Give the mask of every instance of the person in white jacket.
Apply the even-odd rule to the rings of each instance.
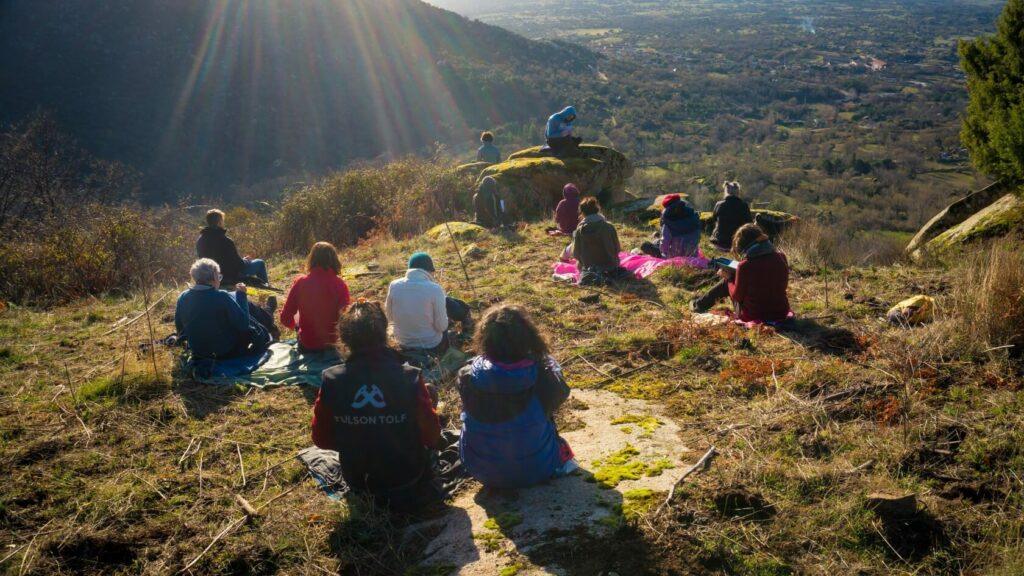
[[[392,333],[401,348],[407,350],[425,350],[441,355],[449,346],[448,329],[450,320],[460,322],[464,333],[473,329],[469,306],[460,300],[446,296],[444,290],[431,276],[435,269],[432,259],[427,253],[419,252],[410,257],[406,275],[391,282],[385,302],[385,313],[392,327]]]

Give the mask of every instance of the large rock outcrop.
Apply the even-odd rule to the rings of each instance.
[[[480,174],[481,178],[490,176],[497,180],[502,197],[506,200],[506,210],[513,216],[531,216],[549,212],[561,198],[564,185],[571,182],[577,185],[583,195],[597,196],[605,205],[626,199],[625,183],[633,174],[633,166],[629,159],[615,149],[594,145],[581,145],[582,157],[561,159],[546,155],[539,146],[514,153],[504,162],[484,168]]]
[[[920,249],[932,240],[947,231],[959,225],[1003,196],[1010,190],[1010,186],[1000,181],[992,184],[981,190],[976,191],[950,205],[940,212],[921,228],[905,249],[908,254],[917,254]]]
[[[995,202],[972,215],[964,221],[940,234],[924,245],[924,249],[939,251],[948,250],[978,240],[1002,236],[1014,230],[1024,229],[1024,199],[1014,193],[1005,195]]]

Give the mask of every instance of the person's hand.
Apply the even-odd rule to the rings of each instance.
[[[720,268],[717,271],[718,276],[724,280],[728,281],[732,280],[732,275],[729,271]]]
[[[245,284],[243,283],[237,283],[235,286],[235,290],[240,293],[244,295],[247,294],[247,288]]]
[[[246,264],[251,263],[251,259],[252,260],[250,256],[245,256],[244,255],[243,260]]]
[[[439,401],[439,394],[438,389],[435,385],[430,383],[426,383],[425,386],[431,399],[432,404],[435,409],[438,405]]]

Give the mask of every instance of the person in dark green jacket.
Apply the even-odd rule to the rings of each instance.
[[[580,213],[583,218],[573,235],[573,242],[571,246],[571,256],[577,260],[577,265],[581,275],[580,284],[601,284],[612,280],[623,279],[631,275],[620,266],[619,255],[622,249],[615,227],[605,219],[601,212],[600,202],[594,197],[585,197],[580,204]]]

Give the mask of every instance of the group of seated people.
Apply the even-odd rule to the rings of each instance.
[[[413,510],[442,496],[436,482],[432,482],[429,450],[439,447],[441,424],[436,408],[439,394],[410,360],[410,353],[423,352],[437,359],[457,341],[449,326],[461,323],[460,337],[473,334],[477,354],[458,373],[458,390],[462,402],[460,447],[461,463],[470,474],[488,487],[521,488],[569,473],[577,467],[572,450],[556,429],[552,414],[569,397],[569,389],[543,335],[524,308],[502,304],[489,309],[475,328],[468,304],[447,295],[432,275],[437,271],[430,255],[421,251],[410,256],[405,276],[391,281],[384,303],[359,301],[353,304],[334,245],[317,241],[306,258],[305,273],[295,278],[279,315],[280,324],[297,331],[299,350],[313,352],[345,346],[349,353],[344,362],[324,372],[313,415],[312,436],[317,447],[338,451],[345,481],[354,492],[367,494],[397,510]],[[237,280],[251,275],[267,283],[265,263],[242,258],[226,233],[223,213],[211,209],[197,246],[197,258],[190,271],[194,285],[179,296],[175,318],[176,328],[196,358],[223,359],[263,353],[275,338],[273,297],[264,308],[249,302],[246,283]],[[739,184],[726,182],[724,199],[715,206],[712,246],[730,249],[738,263],[719,270],[720,282],[690,305],[693,312],[705,312],[722,299],[732,299],[739,321],[782,321],[790,314],[787,296],[788,263],[762,230],[751,221],[749,206],[739,196]],[[593,197],[582,197],[577,186],[568,184],[554,215],[558,231],[573,237],[563,256],[576,259],[583,278],[612,279],[623,276],[619,258],[621,246],[615,226],[602,215],[599,201]],[[658,241],[644,244],[643,251],[660,258],[698,255],[701,227],[699,213],[678,194],[664,198]],[[228,269],[235,290],[220,290]]]

